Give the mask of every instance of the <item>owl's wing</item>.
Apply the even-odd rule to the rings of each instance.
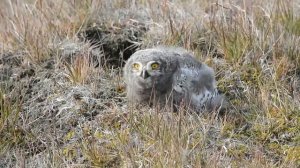
[[[175,92],[179,95],[179,99],[184,99],[188,101],[187,103],[192,105],[197,111],[202,111],[206,109],[210,109],[218,107],[223,103],[224,97],[218,93],[218,91],[216,87],[215,80],[213,75],[213,71],[210,69],[189,68],[183,67],[176,73],[173,88]]]

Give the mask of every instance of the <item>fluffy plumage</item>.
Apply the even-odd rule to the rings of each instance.
[[[207,110],[212,110],[221,107],[224,100],[223,96],[218,94],[213,69],[195,59],[192,55],[182,48],[165,48],[161,47],[159,48],[155,48],[140,50],[133,54],[126,63],[124,69],[124,77],[127,88],[127,97],[130,102],[138,104],[142,104],[146,103],[151,104],[164,104],[168,102],[173,104],[176,106],[183,104],[193,108],[195,111],[199,112]]]

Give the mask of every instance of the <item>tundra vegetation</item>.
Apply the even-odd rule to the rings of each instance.
[[[300,161],[300,2],[296,0],[218,0],[214,1],[204,0],[85,0],[1,0],[0,47],[0,167],[291,167],[299,167]],[[175,113],[168,108],[161,109],[145,107],[137,108],[128,106],[125,96],[126,89],[122,77],[122,67],[126,59],[138,49],[152,47],[159,45],[185,47],[199,59],[215,69],[219,88],[226,96],[230,105],[226,112],[221,115],[215,112],[197,115],[182,109]]]

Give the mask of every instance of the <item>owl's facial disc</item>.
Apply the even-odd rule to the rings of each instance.
[[[138,77],[136,81],[140,85],[144,88],[151,88],[156,81],[160,79],[162,72],[161,73],[162,66],[161,62],[157,61],[149,61],[147,62],[135,62],[131,64],[131,69],[134,76]]]
[[[146,78],[158,76],[154,73],[159,70],[160,63],[159,63],[155,61],[150,61],[145,65],[147,66],[143,67],[141,71],[139,76],[143,78],[144,80],[148,79],[147,80],[152,80]]]

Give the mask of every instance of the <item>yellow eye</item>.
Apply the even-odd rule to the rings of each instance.
[[[135,62],[132,66],[132,68],[138,70],[140,68],[140,64],[136,63]]]
[[[157,63],[152,63],[151,66],[152,69],[155,70],[159,68],[159,64]]]

